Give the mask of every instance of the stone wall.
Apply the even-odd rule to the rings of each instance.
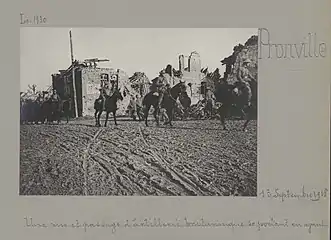
[[[201,97],[200,88],[202,79],[204,79],[205,75],[204,73],[198,72],[192,72],[184,71],[183,74],[182,80],[186,82],[187,87],[190,82],[191,84],[191,90],[189,87],[187,90],[188,93],[190,98],[191,98],[192,104],[193,104],[197,103],[200,99]],[[192,89],[192,94],[191,92]]]

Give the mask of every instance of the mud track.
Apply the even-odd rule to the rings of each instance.
[[[209,120],[201,121],[183,121],[175,122],[173,127],[162,127],[158,128],[152,125],[146,129],[143,123],[124,121],[119,121],[117,128],[111,121],[108,127],[96,128],[93,121],[84,120],[57,125],[22,125],[20,132],[20,194],[25,195],[153,195],[160,196],[165,195],[172,196],[176,195],[205,196],[225,195],[256,196],[257,186],[257,129],[256,122],[251,122],[246,133],[240,131],[243,121],[228,121],[230,131],[223,131],[218,121]]]

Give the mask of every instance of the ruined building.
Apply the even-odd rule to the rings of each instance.
[[[201,72],[201,62],[200,55],[195,51],[193,51],[187,59],[184,55],[180,55],[179,58],[179,70],[181,73],[181,77],[183,81],[185,81],[187,86],[190,86],[190,89],[188,89],[189,96],[191,97],[192,101],[193,104],[197,102],[201,97],[200,89],[201,81],[205,76],[205,74]]]
[[[234,47],[232,56],[225,58],[221,61],[223,65],[226,65],[226,72],[224,73],[225,79],[229,84],[233,84],[238,81],[237,76],[239,70],[246,58],[247,59],[251,60],[247,67],[250,73],[255,80],[254,82],[258,82],[258,35],[253,35],[248,39],[244,45],[240,44]],[[257,101],[258,96],[257,95],[257,85],[252,85],[252,101]]]
[[[118,115],[124,115],[127,106],[130,100],[130,94],[138,94],[131,86],[127,74],[122,70],[110,68],[101,68],[91,65],[89,65],[75,61],[67,70],[61,70],[57,73],[52,75],[52,84],[54,89],[56,89],[62,99],[70,97],[72,109],[72,117],[90,116],[94,116],[94,101],[99,97],[99,90],[101,87],[110,88],[112,83],[113,83],[119,87],[124,98],[124,100],[118,102]],[[74,97],[76,95],[76,103]],[[75,86],[72,84],[75,83]]]
[[[250,73],[255,77],[256,81],[258,77],[258,36],[254,35],[248,39],[244,45],[240,44],[234,47],[233,50],[233,54],[222,60],[221,59],[222,65],[226,65],[226,70],[224,73],[225,80],[229,83],[232,84],[237,81],[237,74],[239,69],[242,65],[242,64],[245,59],[249,59],[251,62],[248,66]]]

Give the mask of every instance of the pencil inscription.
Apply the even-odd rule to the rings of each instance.
[[[178,217],[172,220],[166,220],[159,217],[137,218],[122,220],[117,220],[110,222],[104,220],[100,220],[95,222],[90,222],[76,219],[73,223],[67,223],[57,222],[52,220],[38,223],[31,217],[24,217],[24,227],[36,229],[63,229],[68,228],[80,230],[87,232],[88,230],[109,229],[114,235],[119,229],[123,229],[148,228],[225,228],[233,230],[231,231],[248,228],[256,231],[260,231],[270,229],[285,229],[283,228],[305,229],[310,234],[312,234],[314,229],[328,228],[328,224],[324,220],[314,221],[307,220],[299,222],[295,220],[287,219],[278,219],[272,216],[267,219],[259,220],[260,219],[240,220],[225,220],[223,221],[206,219],[204,216],[194,219],[187,217],[182,218]]]
[[[46,24],[47,22],[47,18],[45,16],[39,15],[35,15],[31,17],[27,15],[23,14],[25,13],[20,13],[20,23],[21,25],[34,24],[34,25],[41,24]]]
[[[325,42],[319,40],[316,33],[308,33],[302,42],[296,43],[273,43],[271,40],[271,36],[269,30],[265,28],[260,28],[258,36],[259,42],[259,59],[262,59],[263,53],[267,52],[267,59],[271,59],[275,58],[280,59],[290,59],[313,58],[325,58],[327,53],[327,46]]]
[[[301,200],[320,201],[320,200],[328,198],[328,194],[329,190],[326,188],[318,190],[312,190],[308,191],[304,185],[300,190],[299,192],[295,192],[289,189],[287,189],[283,190],[278,188],[272,189],[264,189],[259,192],[259,197],[264,198],[274,199],[278,199],[282,202],[284,202],[286,198],[287,199]]]

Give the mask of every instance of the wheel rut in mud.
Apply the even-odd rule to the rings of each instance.
[[[238,121],[229,122],[229,127],[233,131],[222,131],[219,121],[191,121],[175,122],[174,127],[145,127],[142,123],[126,121],[118,121],[119,125],[98,128],[93,126],[93,122],[88,121],[81,123],[73,122],[69,124],[51,125],[22,125],[20,132],[20,194],[27,195],[139,195],[172,196],[187,195],[191,196],[244,195],[256,196],[257,146],[256,122],[252,122],[247,133],[239,131],[242,122]]]

